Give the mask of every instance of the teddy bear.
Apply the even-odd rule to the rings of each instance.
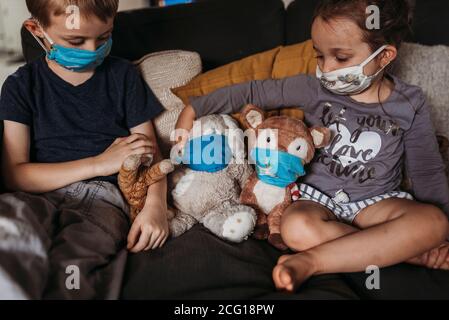
[[[169,184],[174,186],[171,194],[175,212],[171,211],[170,232],[172,237],[178,237],[190,229],[195,223],[200,223],[219,238],[236,243],[242,242],[250,236],[256,224],[256,213],[253,207],[240,204],[240,193],[249,176],[254,172],[246,159],[243,144],[242,132],[234,119],[227,115],[211,115],[198,119],[190,132],[189,140],[183,148],[173,148],[171,154],[172,161],[183,165],[176,168],[175,172],[169,176]]]
[[[126,200],[129,205],[131,221],[134,221],[137,216],[144,207],[147,193],[149,186],[163,179],[170,173],[174,171],[175,167],[171,160],[164,160],[152,166],[153,160],[153,156],[130,155],[124,162],[119,172],[118,179],[118,183],[121,191]]]
[[[256,172],[249,177],[242,191],[240,199],[242,204],[248,205],[256,209],[257,215],[257,221],[254,233],[254,238],[262,240],[267,239],[275,247],[281,250],[289,249],[283,242],[280,232],[280,224],[282,215],[286,208],[294,201],[298,200],[300,196],[296,181],[305,174],[304,166],[311,161],[314,156],[316,148],[323,148],[329,144],[332,135],[328,128],[314,127],[309,129],[302,120],[284,116],[277,116],[266,119],[262,110],[253,105],[247,105],[243,110],[241,115],[243,124],[245,128],[254,130],[253,138],[249,140],[250,157],[256,168]]]

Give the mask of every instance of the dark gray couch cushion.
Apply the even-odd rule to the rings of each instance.
[[[416,0],[416,3],[414,13],[413,32],[412,41],[418,43],[428,45],[449,45],[449,1],[445,0]]]
[[[140,10],[127,13],[121,13],[117,18],[113,37],[115,42],[113,54],[132,60],[137,59],[146,54],[163,50],[178,49],[198,52],[203,60],[204,69],[208,70],[248,56],[252,54],[264,51],[283,44],[284,36],[284,17],[285,11],[282,1],[278,0],[210,0],[186,5],[154,9]]]
[[[299,293],[295,295],[276,292],[271,278],[272,270],[281,254],[265,241],[259,241],[252,239],[237,245],[228,243],[217,238],[201,226],[198,225],[182,236],[170,241],[161,249],[154,251],[130,255],[124,281],[122,299],[356,299],[357,295],[347,286],[339,275],[328,275],[313,278],[304,285]]]
[[[408,300],[419,299],[449,299],[449,271],[427,269],[427,268],[404,264],[385,268],[380,270],[380,290],[368,290],[365,285],[367,274],[361,273],[348,274],[344,276],[346,282],[361,298],[368,299],[404,299]]]
[[[124,280],[123,299],[258,299],[360,299],[449,299],[449,272],[429,269],[403,264],[386,268],[380,270],[380,290],[367,290],[365,283],[369,274],[363,272],[340,275],[335,274],[313,277],[308,281],[293,295],[276,291],[271,278],[272,270],[280,254],[266,242],[251,239],[241,244],[231,244],[219,239],[200,226],[195,226],[192,230],[177,239],[171,240],[161,249],[151,252],[130,255]]]

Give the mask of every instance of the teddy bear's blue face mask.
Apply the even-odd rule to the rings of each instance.
[[[232,158],[232,151],[228,143],[228,139],[225,135],[215,134],[201,136],[190,140],[189,139],[184,148],[184,152],[182,156],[177,158],[177,162],[185,165],[192,170],[212,173],[220,171],[226,168]]]
[[[302,159],[286,152],[270,149],[254,148],[251,153],[251,158],[255,161],[258,178],[262,181],[268,184],[284,188],[293,183],[300,177],[305,175]]]

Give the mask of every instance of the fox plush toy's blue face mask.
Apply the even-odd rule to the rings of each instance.
[[[254,148],[251,153],[251,158],[255,161],[258,178],[262,181],[268,184],[284,188],[293,183],[300,177],[305,175],[305,172],[302,159],[286,152],[270,149]]]
[[[228,143],[228,139],[225,135],[215,134],[201,136],[190,140],[185,145],[182,156],[178,156],[175,161],[180,164],[184,164],[189,168],[195,171],[199,171],[211,173],[220,171],[226,168],[232,158],[232,151]]]
[[[44,45],[41,40],[31,33],[36,40],[47,53],[47,59],[55,62],[66,69],[76,72],[81,72],[94,69],[103,63],[104,59],[109,55],[112,47],[112,38],[109,39],[95,51],[84,50],[75,48],[68,48],[57,44],[43,31],[44,36],[51,45],[51,49],[49,51]]]

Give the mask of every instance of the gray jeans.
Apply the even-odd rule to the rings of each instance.
[[[117,187],[107,182],[94,181],[76,183],[56,191],[38,195],[23,193],[6,194],[0,195],[0,299],[119,299],[127,254],[125,246],[129,227],[129,208]]]

